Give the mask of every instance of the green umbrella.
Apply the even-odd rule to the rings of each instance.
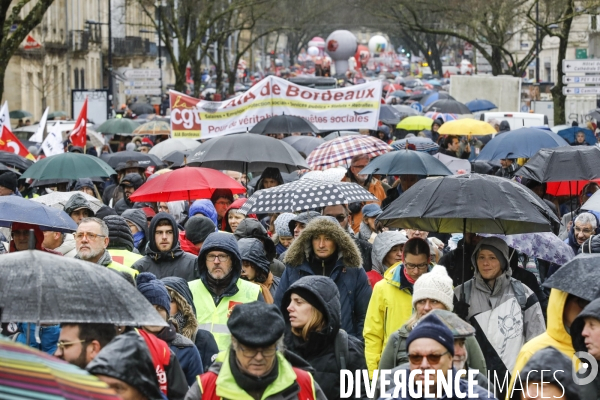
[[[66,117],[70,116],[64,111],[55,111],[50,113],[49,113],[47,118],[50,120],[57,118]]]
[[[108,164],[99,158],[90,155],[75,153],[64,153],[45,158],[35,163],[24,172],[20,179],[30,178],[39,180],[60,179],[74,179],[97,177],[107,177],[117,173]]]
[[[130,119],[124,118],[113,118],[115,119],[110,119],[101,124],[96,130],[97,132],[105,134],[114,134],[118,135],[127,134],[131,134],[140,124]]]
[[[30,117],[34,116],[29,112],[24,110],[14,110],[9,112],[9,117],[12,119],[20,119]]]

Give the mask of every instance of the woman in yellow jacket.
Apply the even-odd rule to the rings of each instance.
[[[372,377],[373,370],[378,368],[380,358],[389,336],[400,328],[411,316],[413,312],[412,301],[413,286],[417,279],[431,268],[429,244],[425,240],[418,238],[414,238],[407,241],[403,248],[402,261],[394,265],[387,270],[383,279],[374,286],[373,293],[369,303],[365,320],[363,334],[365,342],[365,356],[369,372]]]

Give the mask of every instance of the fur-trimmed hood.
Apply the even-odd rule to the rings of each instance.
[[[320,217],[314,219],[309,223],[296,240],[292,243],[287,251],[284,259],[284,263],[293,267],[298,266],[310,260],[313,253],[311,241],[313,237],[322,234],[329,236],[337,244],[338,252],[338,257],[343,259],[344,266],[349,267],[362,267],[362,260],[360,251],[354,241],[346,231],[336,222],[334,222],[327,218]]]

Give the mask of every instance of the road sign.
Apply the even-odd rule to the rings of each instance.
[[[600,86],[594,86],[592,87],[563,87],[563,94],[566,95],[595,95],[600,94]]]
[[[572,72],[600,72],[600,59],[596,59],[592,60],[588,59],[580,59],[578,60],[563,60],[562,62],[563,72],[567,73]]]
[[[123,75],[128,79],[135,79],[152,78],[156,79],[160,78],[160,69],[129,69],[124,71]]]
[[[161,95],[161,89],[159,88],[150,88],[146,89],[128,89],[124,90],[124,94],[127,95]]]
[[[129,87],[137,87],[141,88],[152,87],[160,87],[162,83],[158,80],[148,80],[144,81],[138,80],[134,80],[136,81],[126,81],[124,82],[124,86]]]
[[[584,84],[582,83],[593,84],[600,84],[600,75],[590,75],[588,76],[563,76],[562,80],[564,85],[565,84],[571,84],[575,83],[575,84],[579,83]]]

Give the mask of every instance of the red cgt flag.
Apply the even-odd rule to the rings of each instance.
[[[20,141],[8,128],[5,124],[2,129],[2,133],[0,136],[0,150],[14,153],[23,157],[33,160],[36,160],[33,156],[29,151]]]
[[[75,126],[70,134],[70,140],[74,146],[85,147],[87,140],[87,110],[88,100],[86,96],[86,99],[78,117]]]

